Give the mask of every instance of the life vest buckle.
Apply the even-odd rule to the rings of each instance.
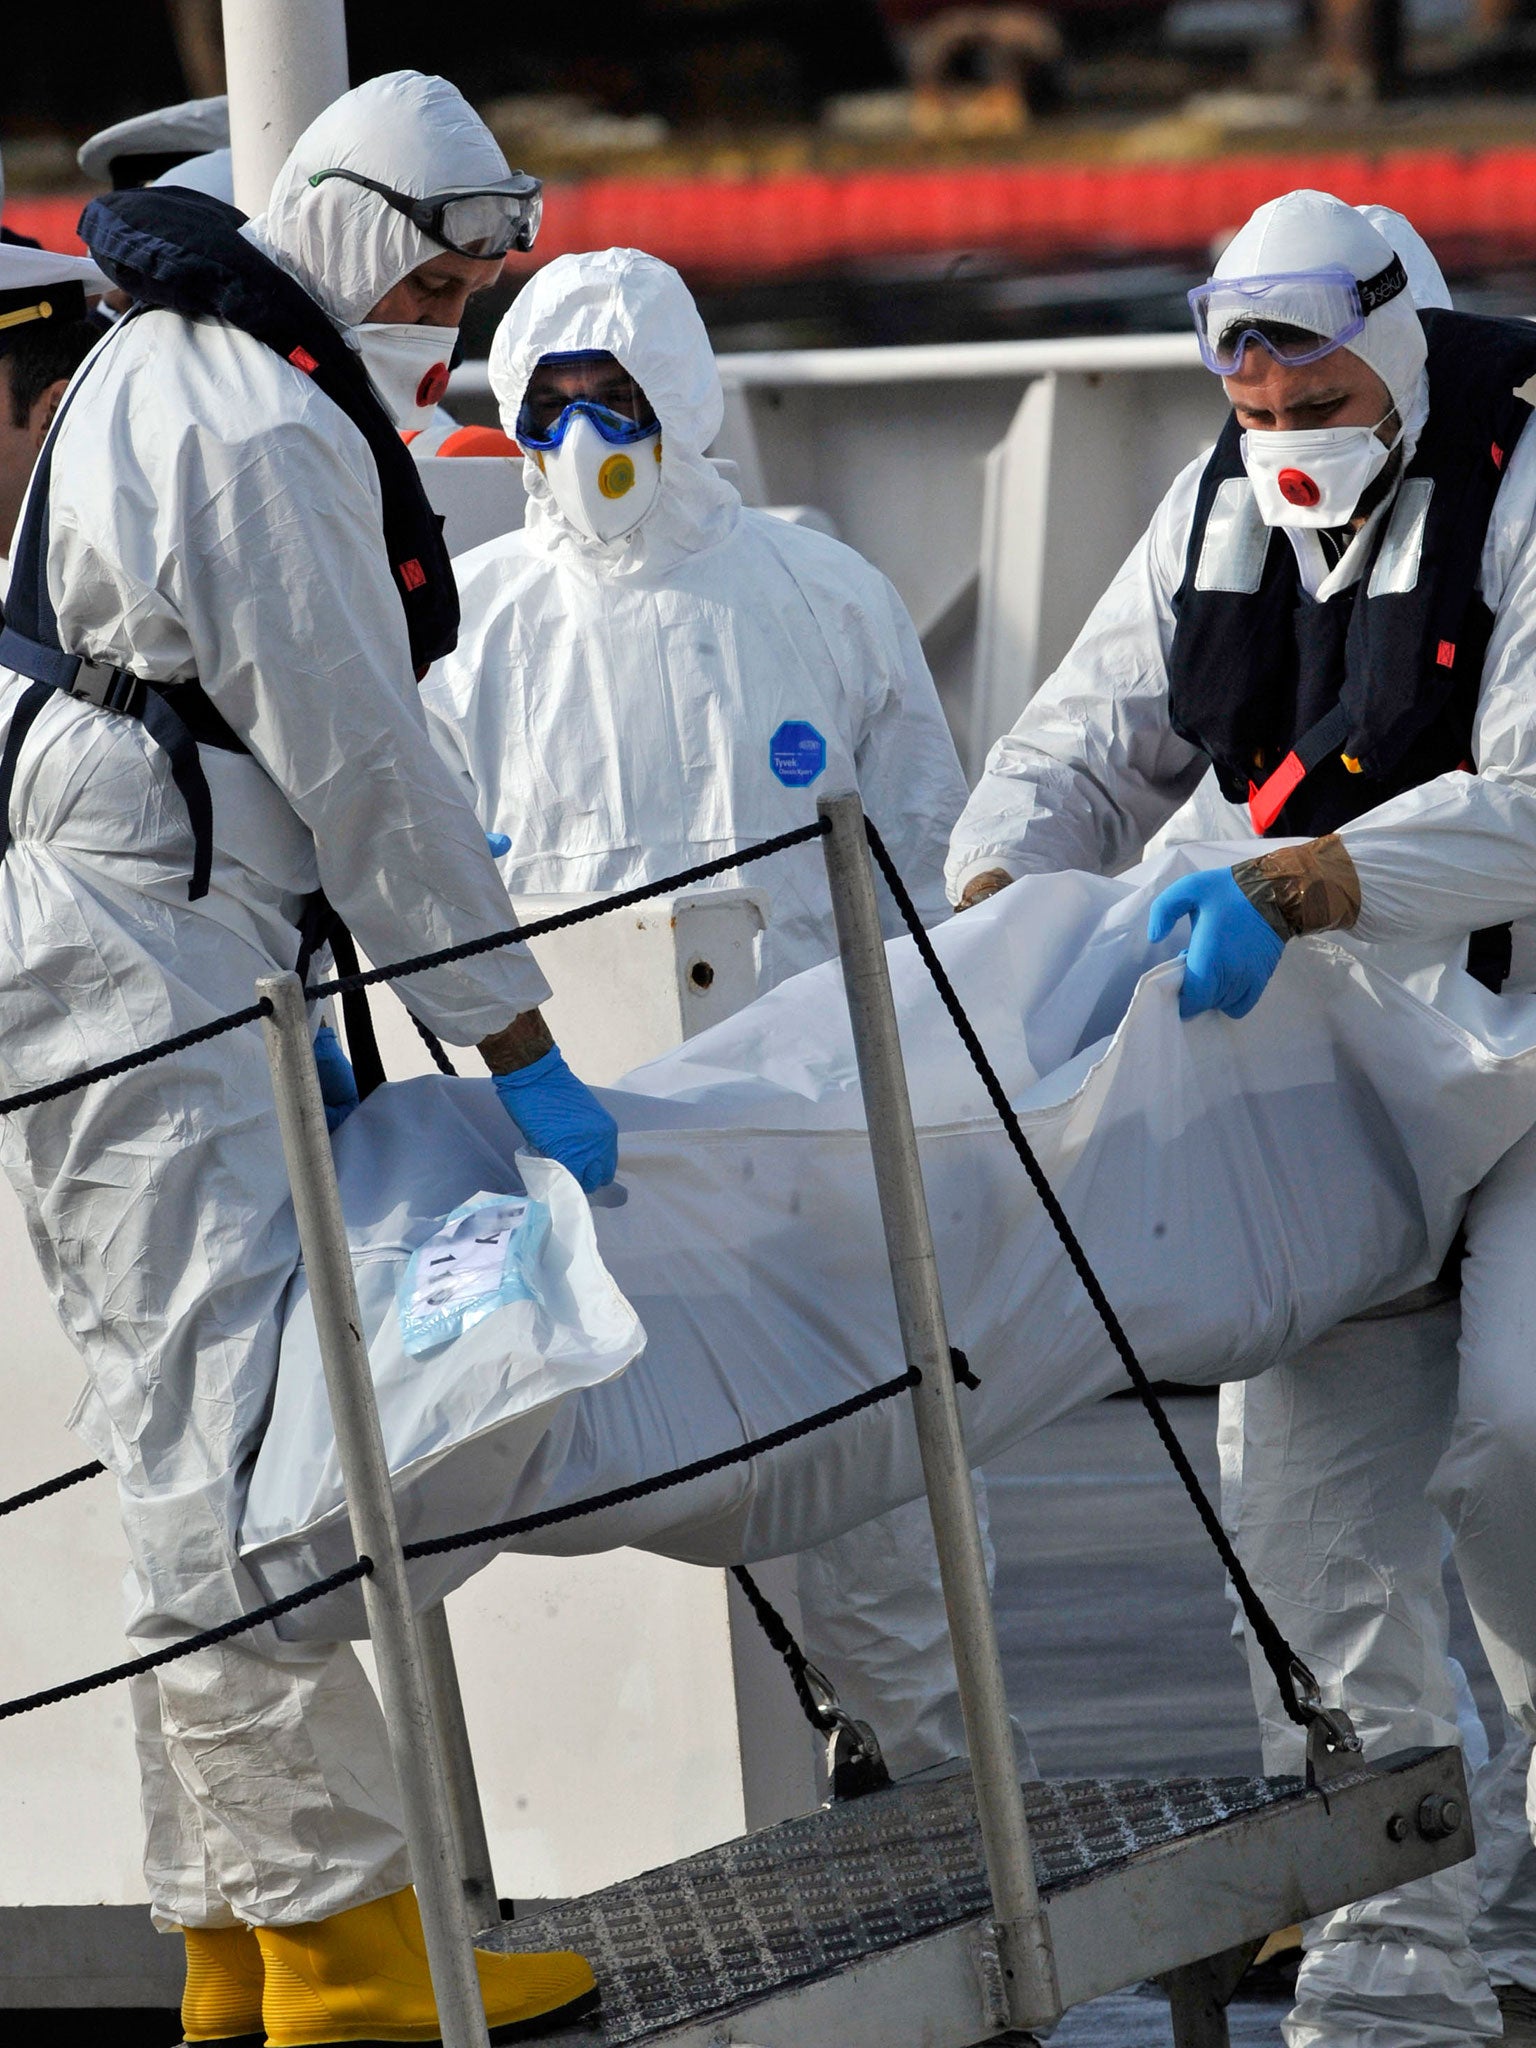
[[[103,709],[142,718],[147,691],[146,681],[125,667],[100,665],[82,658],[69,694]]]

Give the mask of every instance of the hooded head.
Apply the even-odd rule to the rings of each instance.
[[[276,178],[266,212],[247,225],[246,235],[302,284],[340,328],[360,325],[384,296],[422,264],[444,253],[441,247],[380,196],[346,180],[331,178],[311,186],[310,176],[327,168],[352,170],[412,196],[424,197],[456,187],[496,185],[511,175],[493,135],[455,87],[443,79],[405,71],[375,77],[338,98],[303,132]]]
[[[534,275],[520,293],[497,330],[490,357],[490,379],[506,432],[515,438],[518,418],[532,372],[544,356],[601,350],[611,354],[643,389],[660,423],[662,456],[659,492],[643,523],[615,542],[592,541],[564,519],[536,462],[525,462],[529,533],[551,547],[574,548],[598,561],[610,575],[654,572],[683,555],[712,544],[730,531],[740,509],[739,495],[704,454],[720,430],[725,405],[714,353],[696,305],[677,271],[652,256],[628,248],[560,256]]]
[[[1451,294],[1438,262],[1420,234],[1402,214],[1388,207],[1373,203],[1359,205],[1355,210],[1380,233],[1403,263],[1408,279],[1408,290],[1417,312],[1452,309]]]
[[[1327,193],[1298,189],[1261,206],[1227,246],[1213,272],[1213,281],[1297,276],[1295,291],[1289,298],[1283,284],[1265,298],[1265,317],[1315,329],[1319,323],[1305,275],[1341,269],[1361,283],[1382,273],[1398,253],[1388,235],[1365,214]],[[1361,332],[1349,340],[1346,349],[1373,370],[1387,389],[1402,425],[1404,460],[1410,459],[1428,412],[1426,365],[1427,345],[1412,287],[1415,269],[1426,282],[1429,274],[1416,258],[1421,249],[1443,292],[1444,283],[1421,241],[1400,215],[1392,215],[1416,246],[1413,265],[1403,256],[1410,284],[1367,313]],[[1386,223],[1388,209],[1369,209]]]

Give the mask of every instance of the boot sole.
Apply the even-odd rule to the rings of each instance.
[[[576,1999],[527,2021],[516,2022],[491,2030],[489,2038],[494,2048],[502,2048],[502,2044],[536,2038],[549,2031],[565,2027],[597,2010],[601,2001],[601,1991],[596,1986]]]
[[[494,2048],[504,2048],[504,2044],[541,2038],[546,2033],[568,2026],[598,2009],[601,1998],[600,1990],[596,1987],[573,2000],[524,2021],[510,2022],[490,2030],[489,2039]],[[334,2037],[330,2048],[442,2048],[441,2036],[405,2042],[398,2037],[393,2041],[375,2038]],[[194,2048],[262,2048],[262,2037],[256,2036],[225,2043],[194,2044]],[[296,2048],[328,2048],[326,2043],[296,2044]]]

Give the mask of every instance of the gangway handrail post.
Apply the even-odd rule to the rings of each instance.
[[[373,1560],[363,1591],[444,2048],[488,2048],[488,2030],[469,1933],[448,1786],[400,1540],[390,1479],[301,981],[289,974],[259,979],[256,993],[272,1007],[264,1025],[279,1123],[334,1428],[351,1530],[357,1551]]]
[[[911,1394],[957,1675],[1010,2019],[1019,2028],[1050,2024],[1061,2012],[1051,1937],[1039,1896],[966,1447],[958,1407],[946,1321],[860,798],[854,793],[819,798],[816,810],[829,826],[824,849],[882,1220],[906,1362],[917,1376]]]
[[[499,1925],[500,1906],[470,1738],[445,1606],[438,1602],[419,1611],[417,1625],[432,1708],[445,1763],[448,1795],[458,1848],[460,1876],[471,1934]]]

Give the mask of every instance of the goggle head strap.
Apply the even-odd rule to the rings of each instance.
[[[1407,288],[1408,280],[1406,270],[1400,257],[1394,254],[1389,264],[1369,279],[1356,282],[1361,314],[1367,316],[1396,297]]]

